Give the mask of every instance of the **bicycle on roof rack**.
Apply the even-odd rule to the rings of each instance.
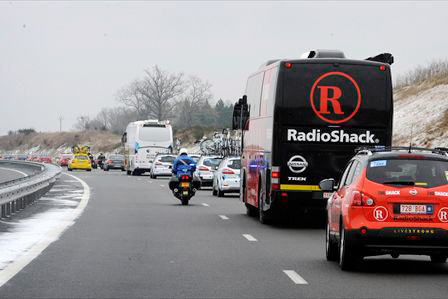
[[[448,148],[440,147],[433,148],[401,146],[394,146],[388,147],[374,146],[370,147],[366,146],[368,147],[360,147],[355,149],[355,153],[358,155],[370,155],[376,152],[400,151],[406,151],[410,153],[413,151],[425,151],[437,154],[448,156]]]

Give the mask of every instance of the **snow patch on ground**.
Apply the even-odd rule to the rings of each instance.
[[[414,95],[395,102],[394,113],[394,145],[408,145],[412,126],[413,133],[413,146],[448,146],[448,129],[441,127],[444,114],[448,109],[448,85],[439,85]]]

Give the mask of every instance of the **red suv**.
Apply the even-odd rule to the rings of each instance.
[[[389,254],[396,259],[401,254],[429,255],[433,263],[445,263],[448,256],[448,158],[447,149],[401,148],[393,147],[391,148],[365,148],[357,152],[347,165],[338,186],[335,186],[335,179],[327,179],[320,182],[320,188],[324,191],[335,191],[329,199],[327,205],[326,254],[327,260],[334,261],[338,260],[342,270],[351,270],[362,257]]]

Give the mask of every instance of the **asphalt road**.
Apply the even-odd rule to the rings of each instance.
[[[0,164],[0,183],[20,178],[33,173],[36,171],[35,169],[20,165],[15,164],[1,163]]]
[[[148,297],[163,298],[171,297],[232,298],[253,297],[270,298],[446,298],[448,294],[448,265],[433,265],[427,257],[405,257],[394,260],[389,257],[367,258],[357,271],[348,273],[340,271],[336,263],[326,262],[324,254],[324,229],[301,222],[282,221],[278,224],[268,226],[259,224],[257,220],[246,216],[244,207],[237,197],[216,198],[211,196],[211,191],[199,191],[188,206],[181,206],[179,201],[171,195],[167,185],[168,179],[151,180],[148,176],[135,177],[126,175],[119,171],[95,171],[89,172],[72,172],[90,185],[91,196],[88,206],[77,222],[39,256],[0,289],[0,298],[112,298]],[[285,270],[296,271],[291,273],[300,275],[295,277],[297,284],[286,274]]]

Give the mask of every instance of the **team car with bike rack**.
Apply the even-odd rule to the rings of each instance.
[[[448,255],[448,149],[440,148],[431,149],[412,147],[400,147],[370,148],[359,149],[347,165],[337,187],[334,179],[325,179],[318,184],[323,191],[333,192],[327,203],[326,256],[329,261],[338,261],[342,270],[352,270],[363,257],[389,254],[395,259],[404,254],[419,255],[428,255],[433,263],[445,263]]]

